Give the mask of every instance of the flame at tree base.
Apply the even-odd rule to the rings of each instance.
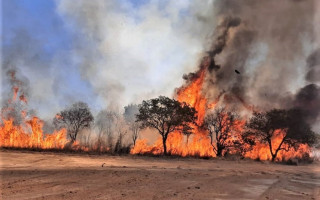
[[[15,125],[15,119],[11,118],[8,113],[16,110],[15,102],[25,106],[28,102],[23,92],[21,92],[17,86],[13,86],[13,98],[8,101],[9,107],[1,109],[1,116],[2,122],[0,126],[0,147],[5,147],[39,149],[68,149],[78,151],[87,151],[110,152],[110,148],[98,141],[95,145],[89,147],[76,141],[72,143],[68,140],[66,129],[57,130],[51,134],[43,133],[43,123],[40,119],[36,117],[26,120],[27,116],[26,109],[19,112],[23,120],[19,125]],[[223,94],[218,95],[217,100],[209,100],[202,92],[209,64],[211,59],[205,58],[202,62],[200,69],[197,73],[193,74],[188,83],[180,88],[176,92],[176,99],[181,102],[185,102],[196,109],[198,113],[196,122],[198,126],[192,125],[193,131],[192,135],[187,136],[179,132],[174,132],[169,134],[167,140],[167,150],[168,154],[185,157],[187,156],[202,157],[217,157],[214,148],[215,146],[210,139],[206,130],[199,128],[203,125],[205,117],[207,111],[215,108]],[[254,146],[248,146],[240,140],[241,134],[244,130],[245,120],[237,120],[234,125],[234,130],[228,142],[240,141],[241,148],[235,148],[229,149],[228,154],[239,154],[243,157],[252,159],[267,160],[272,160],[272,156],[268,144],[260,143],[256,141]],[[293,158],[303,159],[310,156],[311,150],[309,146],[305,144],[301,144],[295,148],[290,148],[284,143],[282,147],[288,151],[280,150],[275,161],[284,161]],[[163,147],[161,136],[153,145],[149,145],[146,139],[138,140],[130,152],[132,154],[151,154],[158,155],[163,154]],[[284,136],[284,132],[278,131],[272,138],[273,148],[277,147]],[[13,81],[16,80],[14,74],[12,74]]]
[[[292,159],[300,159],[309,158],[311,153],[311,148],[306,144],[300,144],[295,148],[289,146],[288,144],[284,143],[281,147],[282,150],[279,151],[276,158],[276,161],[286,161]],[[252,149],[244,154],[244,157],[256,160],[272,160],[272,156],[270,152],[270,148],[268,144],[259,142],[256,142]],[[279,146],[286,133],[285,132],[280,130],[276,130],[272,138],[271,137],[272,145],[272,152],[275,152],[277,147]]]
[[[187,142],[187,138],[183,134],[176,132],[169,134],[167,141],[168,154],[173,155],[184,157],[211,157],[213,158],[217,156],[214,151],[209,138],[205,135],[195,134],[193,137],[191,142]],[[256,160],[272,160],[272,156],[270,152],[269,144],[261,143],[257,142],[251,149],[249,146],[244,145],[244,148],[250,149],[242,153],[234,149],[228,152],[230,154],[240,155],[241,157]],[[291,148],[286,144],[282,144],[282,148],[283,148],[288,150],[281,150],[279,151],[275,160],[278,161],[287,161],[291,159],[305,159],[310,157],[311,152],[311,148],[306,144],[299,144],[297,148]],[[148,141],[144,139],[137,140],[136,144],[131,150],[130,154],[144,154],[163,155],[163,146],[161,137],[159,137],[154,144],[148,146]],[[272,139],[273,149],[273,153],[279,145],[284,135],[281,131],[276,131],[276,133]]]
[[[102,152],[108,152],[109,148],[102,146],[95,145],[90,148],[80,144],[80,142],[76,141],[72,143],[70,141],[67,137],[67,130],[63,129],[56,131],[52,133],[44,133],[42,127],[43,129],[43,123],[38,117],[34,117],[30,120],[26,120],[22,125],[14,125],[14,119],[3,120],[3,124],[0,128],[0,147],[9,148],[34,149],[52,149],[59,150],[66,149],[76,151],[83,151],[87,152],[91,151]]]
[[[215,157],[215,154],[210,144],[210,139],[204,136],[198,135],[194,135],[191,142],[189,140],[187,144],[187,138],[181,133],[176,132],[169,135],[167,141],[167,150],[168,154],[180,156],[184,157],[188,156],[201,157]],[[148,145],[146,139],[137,140],[136,144],[131,150],[130,154],[150,154],[159,155],[163,154],[163,148],[162,139],[160,136],[153,145]]]
[[[198,126],[203,125],[206,113],[210,110],[215,108],[223,94],[219,94],[216,100],[209,101],[203,93],[202,89],[203,89],[206,76],[211,60],[206,56],[202,61],[199,70],[191,76],[186,85],[183,86],[177,89],[175,98],[180,102],[184,102],[195,108],[198,113],[196,122]],[[168,154],[181,156],[216,157],[216,155],[213,149],[214,144],[211,144],[211,140],[208,136],[208,132],[193,125],[193,132],[192,136],[186,136],[178,132],[169,133],[167,140],[167,150]],[[227,153],[230,154],[241,154],[242,157],[253,159],[266,160],[272,160],[269,145],[267,144],[260,143],[256,141],[256,145],[249,147],[241,140],[241,134],[244,130],[245,120],[239,120],[235,122],[234,127],[235,133],[230,134],[230,144],[236,141],[241,143],[242,147],[238,149],[236,148],[230,148]],[[309,156],[311,151],[309,146],[305,144],[300,144],[296,149],[288,147],[285,143],[281,145],[288,151],[283,150],[279,151],[275,161],[285,161],[293,158],[297,158],[301,159]],[[148,145],[145,139],[137,141],[135,146],[131,150],[131,154],[152,154],[156,155],[163,154],[163,149],[162,138],[160,137],[154,144]],[[272,139],[273,147],[278,147],[283,137],[284,137],[283,132],[276,132]],[[244,101],[238,98],[243,106],[252,112],[252,106],[245,105]]]

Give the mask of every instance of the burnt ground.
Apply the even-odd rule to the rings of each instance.
[[[22,151],[0,150],[1,188],[1,199],[107,199],[196,199],[313,199],[320,200],[320,163],[314,163],[295,166],[245,160],[238,160],[232,161],[217,159],[174,158],[131,156],[119,156],[57,153],[49,152],[38,152]]]

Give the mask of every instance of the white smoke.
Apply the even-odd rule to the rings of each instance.
[[[74,52],[80,63],[80,67],[83,77],[91,83],[96,93],[103,101],[106,107],[116,109],[132,102],[137,104],[143,99],[163,95],[172,96],[173,89],[182,84],[182,74],[192,71],[197,67],[200,55],[205,49],[205,42],[213,31],[215,20],[211,20],[212,26],[208,26],[208,17],[213,16],[212,9],[212,1],[200,1],[196,2],[182,1],[167,1],[153,0],[143,5],[135,7],[128,1],[121,1],[81,0],[76,3],[71,0],[58,1],[58,11],[66,21],[66,25],[71,29],[75,29],[82,35],[75,41]]]

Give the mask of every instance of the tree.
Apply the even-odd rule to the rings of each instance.
[[[113,141],[112,143],[113,138],[114,124],[116,116],[116,113],[107,110],[103,110],[99,112],[96,118],[95,126],[97,127],[98,131],[98,148],[102,145],[106,139],[107,146],[108,146],[111,151],[113,147]]]
[[[141,122],[141,127],[144,128],[148,127],[156,129],[162,137],[164,155],[167,155],[167,149],[166,142],[169,134],[175,131],[182,131],[184,127],[189,126],[190,123],[194,123],[196,119],[196,110],[185,103],[181,103],[173,99],[167,98],[169,97],[160,96],[157,98],[152,99],[145,101],[144,100],[140,106],[139,104],[139,113],[135,116],[137,116],[137,122]]]
[[[138,106],[134,104],[130,104],[130,105],[124,107],[125,110],[124,115],[125,120],[127,123],[131,132],[132,132],[132,135],[131,135],[133,143],[133,145],[134,147],[137,139],[138,139],[140,130],[141,123],[136,121],[136,116],[139,112],[139,108]]]
[[[233,147],[232,133],[234,130],[236,122],[237,116],[234,112],[227,111],[224,106],[216,109],[213,113],[208,114],[205,118],[204,126],[208,131],[208,136],[210,137],[211,143],[213,150],[216,154],[219,157],[224,156],[223,155],[229,148]]]
[[[251,138],[247,141],[257,140],[262,143],[268,143],[269,149],[273,163],[276,159],[279,151],[283,150],[288,152],[290,148],[296,148],[302,143],[308,144],[310,145],[315,142],[315,135],[305,120],[301,111],[297,109],[286,110],[280,109],[274,109],[269,111],[260,113],[256,112],[246,125],[248,130],[245,134],[245,138]],[[276,143],[272,138],[279,132],[283,134],[281,139]]]
[[[85,128],[89,128],[91,125],[94,119],[87,104],[83,102],[78,102],[73,104],[68,108],[62,111],[57,114],[53,121],[54,125],[58,128],[66,128],[67,130],[68,135],[70,138],[72,143],[76,140],[78,133]]]
[[[114,126],[116,135],[117,133],[117,138],[114,151],[117,153],[123,153],[123,141],[125,136],[127,132],[127,128],[125,122],[121,114],[116,113],[115,116],[115,122]]]

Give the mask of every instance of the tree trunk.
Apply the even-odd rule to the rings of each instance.
[[[273,153],[271,141],[270,139],[269,145],[270,151],[272,158],[272,160],[270,161],[274,162],[276,158],[279,151],[280,151],[281,147],[284,142],[284,139],[283,139],[276,150],[275,149],[275,153]]]
[[[272,156],[272,162],[274,162],[276,158],[278,153],[280,150],[283,143],[283,141],[282,141],[279,146],[276,150],[275,152]]]
[[[166,143],[166,139],[167,138],[163,137],[163,143],[164,155],[167,155],[167,148]]]
[[[135,146],[136,140],[134,138],[133,142],[133,146]]]
[[[270,161],[274,162],[277,156],[276,152],[275,154],[272,154],[272,160]]]
[[[223,149],[221,146],[217,145],[217,152],[216,156],[218,157],[222,157],[222,153]]]
[[[272,142],[270,137],[267,141],[269,145],[270,155],[271,153],[272,159],[271,161],[274,162],[276,157],[276,154],[273,153]]]

